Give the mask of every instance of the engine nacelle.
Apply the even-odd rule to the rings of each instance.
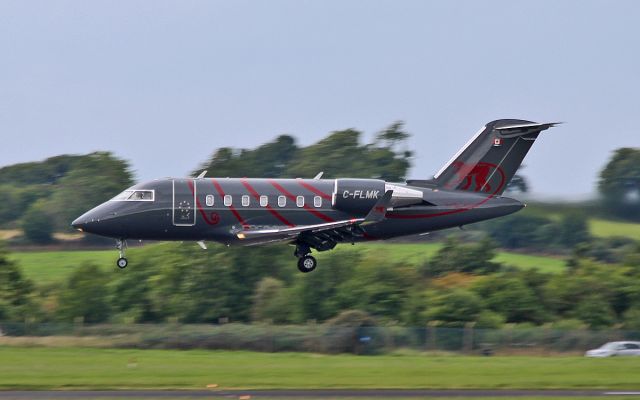
[[[332,201],[333,208],[341,211],[358,215],[366,215],[380,198],[385,194],[385,181],[373,179],[337,179]]]

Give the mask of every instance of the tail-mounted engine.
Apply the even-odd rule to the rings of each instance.
[[[420,204],[430,204],[423,200],[423,191],[408,188],[403,185],[391,184],[381,180],[371,179],[337,179],[332,202],[333,208],[338,210],[356,215],[366,215],[387,190],[393,190],[390,207],[402,207]]]
[[[357,215],[367,214],[378,200],[385,194],[385,183],[383,180],[369,179],[337,179],[333,195],[332,204],[333,208],[345,212]]]

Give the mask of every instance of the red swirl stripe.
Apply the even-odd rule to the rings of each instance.
[[[295,227],[296,225],[290,222],[286,219],[269,205],[267,203],[266,209],[275,217],[283,223],[290,227]],[[253,197],[259,202],[260,196],[255,190],[248,182],[244,177],[241,182]]]
[[[232,205],[228,207],[238,221],[242,226],[244,228],[248,227],[244,220],[235,208]],[[224,200],[225,193],[223,189],[220,184],[219,184],[215,178],[211,178],[211,180],[221,198]]]
[[[292,201],[296,203],[296,196],[289,192],[281,185],[275,181],[270,179],[269,182],[279,191]],[[305,210],[317,217],[327,222],[335,222],[334,219],[324,214],[317,211],[305,204],[303,207]]]
[[[210,217],[204,210],[198,197],[196,195],[196,205],[204,220],[208,225],[214,225],[218,223],[219,222],[211,218]],[[195,195],[195,192],[193,180],[189,180],[188,185],[191,191],[191,193]]]
[[[310,191],[322,197],[323,199],[330,200],[332,199],[332,196],[327,194],[323,192],[311,185],[307,183],[302,180],[297,180],[298,183],[305,188]]]

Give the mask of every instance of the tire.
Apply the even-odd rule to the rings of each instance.
[[[126,258],[122,257],[117,260],[116,264],[118,267],[118,268],[122,269],[126,268],[128,264],[128,260]]]
[[[313,271],[317,266],[317,262],[315,258],[310,255],[306,255],[298,259],[298,268],[300,272],[307,273]]]

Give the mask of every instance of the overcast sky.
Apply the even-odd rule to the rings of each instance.
[[[410,177],[429,178],[483,125],[494,118],[519,118],[542,122],[565,121],[563,126],[544,132],[526,159],[526,174],[535,192],[548,196],[574,197],[592,193],[598,172],[616,147],[640,147],[640,2],[636,1],[332,1],[48,1],[0,1],[0,165],[43,159],[52,155],[108,150],[130,161],[138,180],[184,175],[208,158],[215,148],[226,146],[252,148],[284,133],[295,135],[304,146],[335,130],[353,127],[366,132],[366,139],[395,120],[404,120],[411,134],[410,146],[416,155]]]

